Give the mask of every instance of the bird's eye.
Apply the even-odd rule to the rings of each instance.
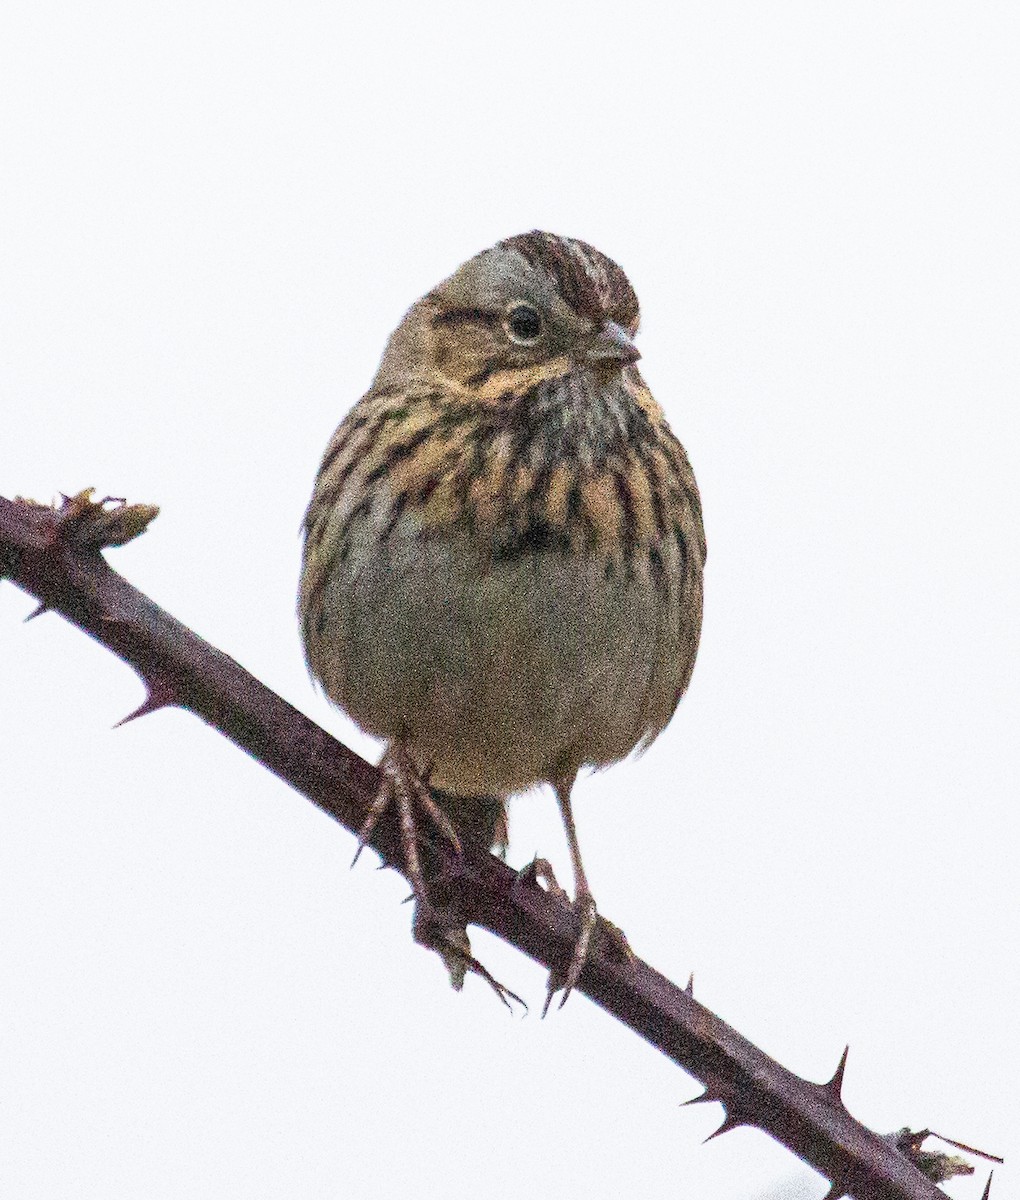
[[[534,345],[539,339],[542,332],[542,320],[540,314],[531,305],[519,304],[511,308],[507,314],[506,323],[507,332],[511,340],[522,345]]]

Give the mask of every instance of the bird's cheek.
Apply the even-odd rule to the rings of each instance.
[[[576,370],[576,364],[570,356],[563,354],[525,367],[504,368],[491,372],[485,380],[480,382],[476,390],[477,398],[486,403],[496,403],[509,392],[520,396],[544,382],[561,378]]]

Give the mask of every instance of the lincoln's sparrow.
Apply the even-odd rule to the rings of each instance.
[[[581,766],[611,764],[650,742],[667,725],[691,677],[701,626],[705,545],[698,491],[689,461],[635,367],[638,300],[621,268],[585,242],[536,231],[507,239],[474,257],[411,308],[391,338],[372,386],[341,423],[325,452],[306,517],[300,612],[308,663],[328,694],[368,732],[386,739],[385,784],[362,833],[364,839],[388,803],[399,809],[407,863],[419,905],[428,903],[417,847],[416,807],[458,846],[468,827],[460,812],[483,813],[486,843],[505,835],[502,798],[547,780],[557,795],[570,847],[581,932],[570,967],[549,984],[570,991],[580,974],[597,916],[581,860],[571,808],[571,788]],[[450,928],[437,945],[449,965],[472,962],[463,932]]]

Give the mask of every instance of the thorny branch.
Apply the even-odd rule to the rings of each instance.
[[[116,501],[91,502],[91,492],[82,492],[55,509],[0,497],[0,573],[40,601],[36,613],[56,611],[135,668],[147,687],[147,699],[128,720],[172,705],[187,709],[227,737],[352,832],[358,830],[379,783],[376,770],[255,679],[235,661],[198,637],[112,570],[99,553],[104,546],[123,544],[143,531],[159,509]],[[766,1055],[694,999],[692,985],[681,989],[638,958],[623,963],[595,940],[578,989],[697,1078],[706,1089],[695,1101],[721,1102],[726,1116],[713,1137],[742,1125],[760,1127],[833,1182],[827,1197],[853,1196],[857,1200],[934,1200],[945,1195],[932,1180],[973,1171],[962,1160],[920,1151],[926,1131],[880,1137],[850,1117],[840,1098],[846,1051],[830,1081],[820,1084],[803,1080]],[[575,918],[568,905],[489,855],[460,859],[439,839],[424,846],[426,870],[442,882],[442,901],[468,921],[488,929],[550,969],[567,961],[576,936]],[[388,867],[404,872],[396,824],[383,820],[370,841]]]

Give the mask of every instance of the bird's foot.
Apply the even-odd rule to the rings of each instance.
[[[580,921],[580,932],[574,947],[569,965],[565,973],[558,968],[551,971],[542,1016],[546,1016],[556,992],[562,990],[562,995],[557,1007],[562,1008],[581,976],[598,919],[595,902],[590,893],[582,892],[575,899],[572,906]]]
[[[379,822],[391,805],[397,808],[406,875],[412,886],[415,903],[414,938],[420,944],[437,952],[446,966],[453,987],[460,991],[467,973],[479,974],[509,1009],[511,999],[527,1007],[518,996],[496,980],[471,952],[465,915],[457,897],[455,870],[449,877],[435,876],[426,881],[419,845],[419,811],[452,847],[458,860],[463,860],[463,845],[454,824],[433,795],[427,782],[407,751],[399,746],[390,746],[379,765],[384,778],[359,831],[359,845],[352,862],[353,867]]]
[[[392,805],[396,805],[399,816],[402,847],[408,876],[417,897],[425,896],[425,887],[420,856],[418,826],[415,810],[416,804],[451,845],[460,859],[463,853],[460,839],[451,821],[432,796],[428,784],[405,749],[392,745],[384,755],[380,764],[383,780],[359,831],[359,844],[351,865],[355,864],[383,815]]]
[[[580,930],[566,972],[557,967],[551,971],[542,1016],[546,1016],[556,992],[563,991],[558,1007],[562,1008],[581,976],[596,930],[599,942],[604,944],[610,954],[622,961],[629,962],[634,958],[623,930],[598,915],[594,899],[587,888],[580,890],[571,905],[580,921]],[[543,884],[545,891],[569,903],[566,891],[559,884],[548,860],[536,858],[518,873],[518,880],[533,885]]]
[[[455,990],[460,990],[468,973],[477,974],[487,983],[507,1009],[512,1012],[511,1000],[517,1003],[527,1012],[527,1006],[523,999],[497,980],[473,954],[467,932],[466,922],[456,903],[438,906],[428,899],[419,898],[416,905],[414,924],[414,938],[421,945],[438,953],[447,969],[451,984]]]

